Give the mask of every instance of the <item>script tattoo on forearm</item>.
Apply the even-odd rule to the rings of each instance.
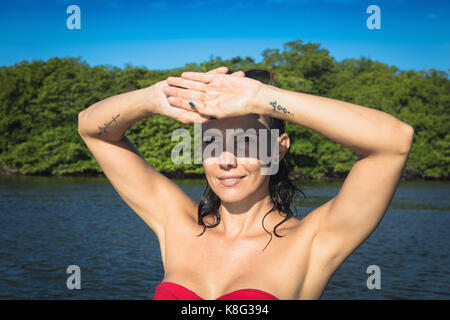
[[[108,132],[108,129],[110,129],[112,123],[115,122],[116,122],[116,120],[120,115],[121,114],[117,114],[117,115],[112,117],[112,120],[106,123],[105,122],[103,127],[100,126],[99,129],[99,133],[98,131],[97,135],[101,135]]]
[[[280,106],[282,105],[277,104],[277,102],[276,101],[272,101],[271,103],[270,101],[270,104],[273,108],[274,111],[278,110],[284,112],[282,113],[288,114],[292,116],[294,116],[294,114],[290,112],[287,108]]]

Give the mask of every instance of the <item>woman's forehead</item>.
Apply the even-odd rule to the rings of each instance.
[[[243,129],[244,131],[251,128],[258,130],[261,129],[270,129],[266,119],[262,116],[257,114],[249,114],[244,116],[224,118],[220,119],[212,120],[202,124],[202,132],[208,129],[213,129],[211,128],[218,129],[224,131],[227,129]]]

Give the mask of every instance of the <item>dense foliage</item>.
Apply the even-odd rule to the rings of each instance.
[[[333,98],[384,111],[413,126],[415,130],[414,142],[404,174],[405,178],[449,179],[450,157],[449,112],[450,96],[450,83],[447,72],[432,69],[421,71],[402,71],[397,68],[362,57],[358,59],[348,59],[338,62],[321,45],[296,40],[285,44],[282,52],[277,49],[267,49],[262,53],[264,60],[258,64],[251,58],[236,57],[225,61],[218,57],[200,64],[187,64],[182,68],[167,70],[153,70],[127,65],[124,69],[108,66],[91,66],[77,58],[53,58],[46,61],[21,62],[9,67],[0,66],[0,169],[1,173],[69,175],[101,173],[101,169],[77,133],[77,116],[80,111],[107,97],[151,85],[172,75],[178,76],[184,71],[191,70],[204,72],[223,65],[236,70],[257,67],[271,68],[275,71],[279,86],[285,89]],[[301,177],[316,179],[345,177],[358,157],[355,153],[310,130],[294,124],[288,124],[287,131],[293,141],[288,158],[289,163]],[[184,177],[203,173],[202,165],[174,165],[171,160],[171,149],[177,143],[170,140],[174,128],[185,127],[193,134],[193,125],[187,125],[159,116],[154,116],[138,122],[127,131],[127,136],[147,161],[157,170],[169,176]]]

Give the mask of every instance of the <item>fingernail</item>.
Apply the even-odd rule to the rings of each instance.
[[[190,102],[189,101],[189,105],[193,108],[195,108],[195,107],[194,103]]]
[[[209,119],[212,120],[216,120],[217,118],[212,116],[211,115]]]

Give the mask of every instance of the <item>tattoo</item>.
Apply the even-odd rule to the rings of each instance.
[[[280,106],[282,105],[277,104],[277,102],[276,101],[272,101],[271,103],[270,101],[270,105],[272,105],[274,111],[277,110],[279,110],[285,113],[286,114],[288,114],[294,116],[294,114],[290,112],[287,108]]]
[[[116,119],[121,115],[119,114],[115,115],[117,116],[113,116],[112,120],[110,122],[106,123],[104,123],[104,127],[99,127],[99,131],[97,135],[100,135],[108,132],[109,127],[110,129],[111,123],[116,122]]]

